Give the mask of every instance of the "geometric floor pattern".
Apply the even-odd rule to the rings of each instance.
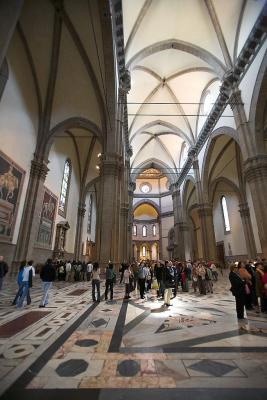
[[[55,282],[50,293],[49,306],[43,309],[38,308],[42,294],[40,282],[37,277],[31,293],[32,303],[21,310],[16,310],[11,304],[17,286],[6,279],[4,288],[0,293],[0,393],[3,399],[11,399],[23,396],[28,399],[57,398],[94,399],[138,399],[142,396],[148,399],[167,398],[176,399],[185,397],[189,400],[193,398],[261,399],[266,398],[267,380],[267,315],[251,311],[242,323],[237,323],[234,298],[229,291],[228,277],[224,276],[214,283],[213,294],[202,296],[191,291],[184,293],[180,290],[167,309],[152,290],[143,301],[135,290],[130,301],[123,301],[124,285],[115,285],[113,300],[93,303],[91,299],[91,282],[70,283]],[[101,294],[104,286],[102,282]]]

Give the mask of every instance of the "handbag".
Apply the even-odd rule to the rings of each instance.
[[[249,295],[250,293],[250,289],[247,283],[245,285],[245,291],[246,295]]]
[[[151,288],[152,289],[158,290],[159,288],[159,287],[158,283],[156,279],[154,279],[152,283]]]

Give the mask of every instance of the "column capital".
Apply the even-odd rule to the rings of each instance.
[[[207,216],[211,216],[213,215],[212,210],[212,206],[210,204],[206,203],[201,203],[203,204],[198,204],[198,214],[200,218],[207,217]]]
[[[129,195],[133,195],[134,190],[135,192],[136,187],[136,183],[132,181],[130,183],[129,181],[128,190]]]
[[[174,224],[174,225],[178,227],[178,229],[180,232],[184,232],[189,231],[189,227],[187,223],[182,221],[180,222],[178,222]]]
[[[85,215],[86,209],[85,204],[81,204],[83,205],[79,205],[78,208],[78,215],[82,217],[86,216]]]
[[[243,107],[244,103],[242,102],[241,91],[239,89],[235,89],[232,93],[229,102],[230,106],[233,111],[239,106],[242,105]]]
[[[118,176],[120,173],[123,167],[123,162],[122,158],[119,154],[115,153],[103,153],[100,157],[101,163],[100,167],[100,171],[101,175],[111,175]]]
[[[249,203],[243,203],[239,204],[239,211],[241,218],[245,217],[249,217],[250,215],[250,210],[248,204]]]
[[[258,180],[266,179],[267,177],[267,155],[263,154],[262,154],[257,155],[257,156],[249,158],[243,163],[245,177],[248,182]]]
[[[43,160],[39,160],[35,158],[31,161],[31,169],[30,174],[34,177],[36,177],[44,181],[46,177],[49,170],[45,161]]]

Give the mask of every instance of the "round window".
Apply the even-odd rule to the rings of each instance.
[[[144,183],[140,185],[140,190],[145,194],[149,193],[150,192],[152,188],[150,184],[148,183]]]

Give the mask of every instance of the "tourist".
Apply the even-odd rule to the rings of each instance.
[[[245,304],[246,310],[251,310],[253,309],[252,304],[252,287],[251,276],[250,274],[245,267],[244,263],[240,261],[237,266],[238,268],[238,273],[242,280],[243,279],[245,282]]]
[[[125,264],[126,269],[124,270],[123,281],[125,285],[125,294],[124,299],[128,299],[131,298],[130,294],[132,287],[131,287],[133,284],[133,277],[132,272],[130,268],[130,265]]]
[[[19,270],[17,277],[18,290],[14,299],[12,303],[12,305],[16,305],[18,298],[21,296],[22,292],[22,287],[23,273],[24,267],[27,265],[26,260],[25,260],[21,262]],[[27,302],[29,304],[30,304],[30,300],[28,295]]]
[[[21,295],[17,300],[16,307],[19,309],[23,307],[23,303],[25,298],[27,298],[27,304],[28,306],[31,302],[30,293],[30,287],[32,287],[32,279],[35,275],[35,269],[33,266],[33,262],[32,260],[27,263],[23,270],[22,283],[22,290]]]
[[[110,300],[113,300],[113,286],[115,274],[113,270],[113,264],[111,263],[109,263],[107,268],[106,269],[106,277],[105,288],[106,286],[105,293],[105,300],[109,299],[108,298],[108,292],[110,288]]]
[[[91,277],[92,269],[93,271],[93,266],[92,261],[89,261],[87,265],[87,270],[86,275],[87,277],[87,281],[90,281]]]
[[[42,281],[43,296],[40,303],[39,308],[45,307],[48,303],[48,293],[51,287],[52,287],[52,283],[55,279],[56,278],[56,274],[55,269],[52,263],[52,259],[48,259],[46,263],[43,267],[40,273],[40,277]]]
[[[138,280],[140,295],[141,299],[143,299],[145,298],[144,293],[145,295],[145,289],[146,273],[146,269],[144,263],[142,262],[139,267],[138,274]]]
[[[199,293],[202,295],[206,295],[206,270],[204,264],[205,263],[199,263],[197,268],[198,280]]]
[[[92,298],[94,302],[100,302],[100,270],[98,262],[96,262],[93,264],[93,268],[91,276],[92,278]],[[95,293],[97,289],[97,300]]]
[[[71,282],[71,276],[72,266],[70,260],[68,261],[67,262],[65,267],[66,271],[66,275],[65,280],[69,282],[70,280]]]
[[[261,276],[261,291],[260,295],[261,301],[261,312],[263,313],[267,313],[267,264],[265,263],[264,262],[262,270],[261,268],[257,268],[257,273],[258,271]]]
[[[210,269],[212,273],[212,278],[215,282],[216,281],[218,280],[218,275],[217,268],[214,262],[212,261],[210,264]]]
[[[2,256],[0,256],[0,290],[2,289],[3,281],[4,278],[8,271],[8,266],[6,262],[4,261],[4,257]]]
[[[238,268],[236,264],[234,264],[230,266],[230,268],[229,279],[231,284],[231,288],[230,289],[234,297],[235,297],[236,305],[237,318],[240,319],[244,319],[244,311],[246,299],[245,286],[245,280],[241,278],[238,272]]]
[[[172,290],[175,284],[174,273],[173,269],[172,268],[172,262],[170,261],[168,262],[166,262],[164,267],[163,270],[163,281],[165,289],[164,292],[164,305],[167,306],[171,306],[170,301],[172,294]]]

